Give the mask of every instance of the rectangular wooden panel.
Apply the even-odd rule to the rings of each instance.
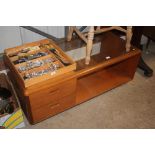
[[[67,109],[68,109],[74,106],[75,104],[75,93],[72,93],[72,94],[63,98],[59,100],[54,102],[54,104],[52,103],[50,103],[44,106],[33,111],[32,118],[33,118],[33,122],[39,122],[50,117],[66,110]]]
[[[32,109],[35,109],[48,104],[50,103],[51,105],[58,101],[60,99],[71,94],[76,91],[76,79],[71,79],[71,80],[64,82],[66,83],[61,83],[57,85],[44,89],[42,89],[42,90],[35,93],[33,93],[29,96],[30,104]]]

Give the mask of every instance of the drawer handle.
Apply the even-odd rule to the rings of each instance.
[[[49,94],[54,94],[58,93],[58,88],[57,90],[49,91]]]
[[[52,105],[50,105],[50,108],[53,109],[59,106],[60,106],[59,102],[58,104]]]

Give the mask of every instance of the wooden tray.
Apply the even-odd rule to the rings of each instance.
[[[4,51],[5,55],[5,58],[11,69],[13,69],[18,78],[20,82],[25,88],[38,83],[49,79],[54,78],[60,75],[76,70],[76,63],[68,56],[63,52],[63,50],[58,47],[53,41],[48,39],[45,39],[43,40],[31,43],[25,44],[21,46],[16,47],[7,49]],[[28,65],[28,62],[31,62],[47,60],[47,59],[51,59],[54,61],[51,63],[45,63],[40,66],[36,67],[31,67],[23,71],[20,70],[20,66],[21,67]],[[53,72],[53,71],[49,71],[48,73],[41,75],[25,79],[26,74],[27,75],[29,75],[32,73],[40,72],[43,70],[48,69],[50,70],[53,64],[59,66],[58,69]],[[24,62],[17,63],[18,59],[24,57],[25,57],[39,53],[40,52],[44,52],[46,55]],[[58,55],[58,56],[50,51],[49,48],[53,48]],[[32,49],[27,52],[26,53],[20,52],[25,49]],[[66,65],[60,60],[64,60],[68,62],[69,64],[70,65]]]

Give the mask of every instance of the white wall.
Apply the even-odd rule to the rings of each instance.
[[[4,50],[4,49],[17,46],[22,44],[24,43],[36,41],[44,38],[42,36],[25,29],[21,27],[17,26],[0,26],[0,52],[1,54]],[[54,36],[58,38],[62,38],[65,37],[65,27],[63,26],[33,26],[38,29]],[[146,37],[142,37],[142,44],[145,44],[147,40],[147,38]],[[77,27],[80,28],[80,26]],[[88,27],[86,30],[87,31]]]
[[[44,38],[42,36],[25,29],[17,26],[0,26],[0,53],[2,53],[4,49],[11,47],[14,47],[20,45],[24,43],[36,41]],[[38,29],[54,36],[58,38],[66,37],[65,36],[65,27],[63,26],[33,26]]]
[[[22,43],[20,34],[20,30],[19,27],[15,26],[14,27],[6,26],[1,26],[0,29],[0,52],[4,52],[2,51],[6,48],[13,47],[19,45],[23,44]]]

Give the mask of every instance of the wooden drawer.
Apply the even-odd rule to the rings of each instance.
[[[74,106],[75,104],[75,93],[70,94],[72,95],[67,96],[60,100],[53,102],[55,103],[50,103],[45,106],[39,108],[33,111],[32,115],[33,119],[33,123],[36,123],[48,118],[54,115],[64,111],[67,109],[68,109]]]
[[[76,87],[76,79],[71,79],[73,80],[67,81],[64,83],[45,89],[42,90],[32,94],[32,95],[29,96],[31,107],[33,109],[35,109],[48,104],[53,105],[60,99],[64,97],[69,95],[75,91]]]

